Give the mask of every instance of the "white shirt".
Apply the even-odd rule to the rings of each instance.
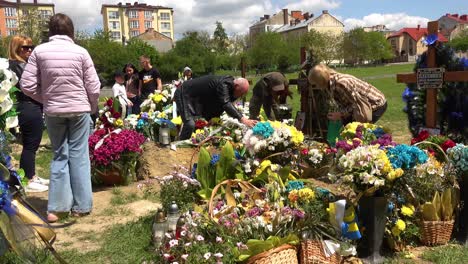
[[[123,84],[115,83],[112,88],[113,93],[113,97],[118,99],[121,106],[127,106],[129,101],[129,100],[127,97],[125,87]]]

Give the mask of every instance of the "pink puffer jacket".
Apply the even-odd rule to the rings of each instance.
[[[97,112],[97,106],[100,90],[100,82],[89,53],[83,48],[75,44],[72,39],[67,36],[61,35],[55,35],[50,38],[48,43],[41,44],[35,48],[28,61],[21,78],[21,88],[24,93],[44,105],[44,113],[52,115],[56,114],[91,113]]]

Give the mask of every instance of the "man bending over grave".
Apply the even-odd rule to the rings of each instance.
[[[250,118],[253,119],[258,120],[259,115],[262,105],[265,113],[269,120],[278,120],[282,119],[279,109],[279,104],[284,104],[287,96],[292,96],[288,89],[288,81],[282,73],[278,72],[270,72],[262,77],[256,84],[253,89],[253,94],[249,104],[249,108]]]
[[[183,127],[180,136],[181,140],[189,139],[195,128],[195,120],[198,116],[208,120],[214,117],[219,117],[224,111],[232,117],[237,119],[244,124],[251,127],[255,125],[256,121],[245,117],[234,107],[233,102],[245,95],[248,92],[249,84],[247,80],[243,78],[234,78],[230,76],[215,76],[209,75],[186,81],[174,94],[177,106],[180,111],[183,122]]]
[[[338,111],[329,112],[327,116],[329,120],[342,120],[343,124],[356,121],[359,122],[375,123],[380,119],[387,109],[387,104],[386,99],[383,93],[372,85],[351,75],[339,73],[329,68],[323,64],[318,64],[309,72],[308,79],[313,88],[323,89],[328,93],[330,100],[335,100],[338,106]]]

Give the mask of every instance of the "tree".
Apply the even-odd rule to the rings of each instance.
[[[343,36],[327,32],[328,33],[323,33],[313,30],[312,30],[306,34],[302,36],[301,41],[304,47],[312,52],[317,62],[323,62],[327,64],[331,63],[334,60],[342,60],[342,50]]]
[[[276,67],[280,56],[284,51],[286,47],[286,44],[282,37],[279,33],[271,32],[267,32],[259,35],[256,39],[252,47],[248,52],[249,58],[251,63],[257,67],[267,69]]]
[[[386,39],[384,35],[380,32],[367,32],[366,35],[366,40],[368,48],[366,59],[370,61],[379,62],[377,61],[382,61],[384,59],[389,59],[393,57],[394,55],[390,44]]]
[[[40,11],[36,9],[27,9],[29,10],[23,11],[23,15],[19,16],[18,21],[18,33],[25,36],[30,37],[35,45],[37,45],[48,40],[48,35],[47,37],[48,32],[47,21],[43,16],[42,18]]]
[[[464,52],[468,51],[468,28],[463,30],[460,33],[449,42],[449,45],[455,49],[457,51]]]
[[[213,39],[216,51],[223,54],[227,52],[227,48],[229,44],[228,39],[228,37],[222,24],[222,22],[218,21],[216,21],[216,28],[213,35]]]
[[[345,62],[346,61],[353,64],[360,63],[364,62],[368,54],[368,43],[366,37],[366,32],[361,28],[355,28],[346,33],[345,32],[343,43],[343,50]]]

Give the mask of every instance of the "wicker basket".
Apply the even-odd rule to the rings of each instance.
[[[247,264],[299,264],[297,256],[297,252],[295,247],[291,245],[286,244],[262,253],[255,255],[248,259]]]
[[[341,262],[341,256],[335,253],[329,257],[326,256],[324,252],[323,245],[320,241],[316,240],[305,240],[301,242],[300,259],[300,264],[337,264]]]
[[[442,245],[447,244],[451,237],[452,232],[454,224],[453,220],[449,221],[422,221],[421,226],[422,239],[422,243],[429,246],[436,245]]]

